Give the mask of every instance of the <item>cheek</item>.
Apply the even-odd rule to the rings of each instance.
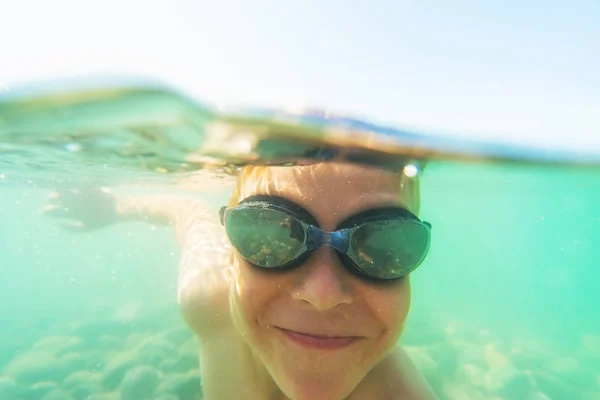
[[[239,305],[247,306],[254,302],[260,302],[260,293],[257,289],[260,285],[259,279],[252,270],[252,266],[248,265],[243,259],[236,255],[234,258],[235,284],[235,296],[238,301],[239,299]]]
[[[235,308],[243,313],[245,319],[261,320],[261,316],[267,311],[270,303],[278,294],[278,287],[282,287],[275,281],[277,278],[277,274],[269,274],[259,270],[249,264],[239,256],[234,255],[235,286],[233,292]]]
[[[233,263],[234,267],[234,279],[233,286],[230,290],[230,303],[231,313],[236,330],[248,341],[249,339],[251,345],[254,345],[252,337],[254,337],[253,333],[256,329],[256,323],[259,319],[259,315],[263,302],[260,291],[256,289],[260,284],[252,276],[251,266],[247,265],[244,260],[234,255]]]
[[[370,297],[370,307],[374,312],[378,320],[384,325],[387,330],[397,334],[401,333],[410,308],[411,295],[410,286],[410,282],[408,277],[401,281],[384,288],[375,289],[374,293]]]

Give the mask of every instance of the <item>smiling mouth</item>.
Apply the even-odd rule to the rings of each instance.
[[[322,349],[341,349],[349,346],[361,339],[361,337],[355,336],[335,336],[312,334],[298,332],[281,328],[276,328],[288,339],[293,342],[304,347]]]

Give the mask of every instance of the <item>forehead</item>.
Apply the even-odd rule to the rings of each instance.
[[[247,174],[243,174],[238,183],[240,200],[255,194],[266,194],[288,198],[305,208],[320,220],[332,219],[336,220],[370,208],[389,206],[402,206],[414,212],[416,201],[411,182],[401,174],[385,171],[371,167],[366,167],[350,164],[323,163],[307,166],[281,167],[271,167],[259,168]]]

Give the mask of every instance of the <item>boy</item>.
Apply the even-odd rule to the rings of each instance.
[[[181,249],[178,300],[185,320],[199,338],[203,392],[206,399],[248,399],[428,399],[436,398],[398,344],[410,304],[409,274],[423,261],[429,246],[429,225],[418,219],[419,199],[418,181],[401,174],[355,165],[332,163],[290,167],[245,167],[240,172],[228,207],[221,212],[221,220],[197,199],[171,196],[115,197],[105,192],[104,215],[94,220],[108,222],[124,216],[159,219],[174,223]],[[84,227],[90,227],[82,208],[71,207]]]

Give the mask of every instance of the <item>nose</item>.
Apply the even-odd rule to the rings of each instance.
[[[319,311],[326,311],[341,305],[353,303],[353,299],[349,282],[348,272],[344,271],[334,251],[327,247],[322,247],[314,252],[306,262],[308,264],[299,269],[300,274],[299,280],[293,289],[292,297],[297,301],[309,304]]]

